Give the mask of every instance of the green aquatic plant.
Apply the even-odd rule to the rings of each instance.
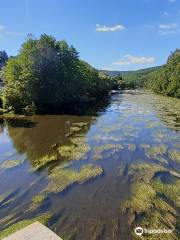
[[[70,133],[74,133],[78,132],[82,130],[82,127],[78,126],[74,126],[70,127]]]
[[[62,157],[69,158],[74,150],[75,150],[76,147],[73,145],[69,146],[62,146],[58,148],[59,152]]]
[[[180,163],[180,152],[175,150],[171,150],[173,151],[169,151],[168,154],[169,158],[173,161],[179,163]]]
[[[128,149],[128,150],[133,151],[137,150],[136,149],[136,145],[134,144],[128,144],[126,145]]]
[[[43,224],[46,225],[48,224],[48,222],[52,216],[50,213],[46,213],[46,214],[41,215],[37,217],[31,219],[27,219],[19,221],[13,224],[9,227],[4,229],[1,231],[0,232],[0,239],[4,238],[17,231],[22,229],[31,224],[37,221],[38,221]]]
[[[0,195],[0,203],[4,201],[8,196],[11,192],[10,191],[5,193],[4,193]]]
[[[157,193],[162,194],[171,201],[178,207],[180,207],[180,180],[176,180],[175,183],[169,184],[165,184],[160,181],[161,180],[157,181],[158,180],[152,182],[152,184],[153,188],[155,189]]]
[[[166,134],[162,132],[154,132],[152,135],[153,138],[161,139],[161,140],[166,137]]]
[[[159,171],[163,171],[166,169],[162,166],[154,164],[151,164],[140,162],[137,163],[131,164],[128,168],[128,173],[127,173],[130,178],[133,182],[138,182],[142,181],[146,183],[149,183],[155,174],[155,173]]]
[[[58,158],[57,154],[49,154],[51,155],[46,155],[40,158],[35,159],[33,162],[33,170],[37,170],[45,166],[49,163],[55,161],[59,160],[58,159]]]
[[[103,144],[105,145],[101,145],[94,148],[92,158],[94,160],[98,160],[103,159],[103,152],[106,151],[110,151],[107,155],[106,153],[106,157],[110,157],[112,155],[116,152],[120,151],[125,148],[124,147],[122,144]]]
[[[32,202],[30,206],[27,210],[28,212],[31,211],[32,211],[38,208],[46,198],[48,196],[45,194],[38,194],[40,195],[36,195],[32,198]]]
[[[104,141],[108,141],[119,142],[124,140],[122,136],[118,136],[108,135],[103,135],[105,134],[102,135],[98,134],[92,137],[93,141],[99,142]]]
[[[78,171],[73,170],[69,169],[62,169],[58,167],[55,167],[51,172],[49,176],[49,183],[45,190],[45,192],[60,192],[64,190],[68,187],[74,183],[81,184],[91,179],[101,175],[103,173],[103,169],[100,167],[95,166],[91,164],[84,166]]]
[[[162,156],[158,156],[154,159],[162,163],[168,164],[168,161],[164,158]]]
[[[140,147],[144,149],[147,149],[151,147],[149,144],[140,144]]]
[[[4,169],[8,169],[16,167],[20,165],[25,161],[23,160],[6,160],[4,161],[0,164],[0,168]]]
[[[79,160],[84,158],[86,154],[90,151],[90,147],[87,143],[83,143],[79,144],[76,139],[76,144],[77,144],[79,145],[65,145],[58,148],[59,152],[61,156],[62,157],[67,158],[69,160]]]
[[[133,185],[131,191],[132,195],[131,198],[123,202],[122,209],[123,212],[127,210],[125,209],[129,209],[132,211],[130,212],[135,212],[139,213],[148,211],[152,206],[152,199],[155,197],[156,193],[152,187],[149,184],[145,183],[141,182],[143,183],[137,183]]]
[[[77,135],[79,136],[72,137],[70,140],[73,144],[78,145],[80,145],[87,142],[87,137],[84,135]]]
[[[160,145],[148,148],[145,153],[148,158],[154,158],[154,159],[158,157],[159,156],[163,156],[165,153],[166,155],[167,149],[166,145],[162,144]]]
[[[151,121],[147,122],[148,123],[144,126],[147,128],[153,128],[158,127],[162,124],[160,122]]]
[[[95,148],[95,152],[101,152],[109,150],[118,151],[124,149],[123,145],[121,144],[106,144],[98,146]]]
[[[74,123],[71,125],[76,126],[81,128],[84,127],[88,125],[89,124],[84,122],[80,122],[78,123]]]
[[[171,233],[151,234],[143,234],[141,238],[141,239],[146,240],[144,239],[151,240],[178,240],[179,233],[175,228],[177,224],[177,213],[176,215],[168,210],[170,209],[168,204],[164,204],[165,202],[162,204],[157,206],[154,206],[154,209],[146,214],[140,223],[142,228],[155,229],[161,229],[161,230],[165,229],[172,230]],[[163,204],[164,207],[165,208],[166,206],[166,209],[160,209],[160,206],[161,208]],[[140,239],[136,236],[134,236],[134,239]]]
[[[32,203],[37,204],[39,204],[43,202],[46,197],[46,195],[45,194],[41,194],[39,195],[35,195],[32,199]]]
[[[118,124],[114,124],[114,125],[107,127],[103,127],[102,129],[104,133],[111,133],[120,129],[121,128]]]
[[[164,183],[158,178],[160,177],[155,177],[157,173],[163,172],[168,170],[162,167],[159,169],[158,165],[154,165],[145,163],[140,163],[138,164],[132,164],[128,169],[128,174],[133,180],[131,188],[131,196],[121,204],[121,211],[128,214],[130,219],[129,224],[135,226],[137,225],[136,221],[137,217],[139,219],[138,223],[141,227],[151,229],[175,229],[170,237],[163,237],[163,239],[170,240],[178,239],[177,237],[179,233],[175,226],[178,224],[178,215],[177,208],[180,207],[180,180],[176,178],[175,182],[169,183]],[[149,237],[146,235],[142,235],[142,239],[150,239],[154,240],[159,238]],[[170,175],[174,175],[172,171],[169,171]],[[132,232],[134,238],[136,239],[137,235],[136,237]],[[122,175],[122,169],[120,169],[121,173]]]
[[[95,160],[99,160],[103,159],[103,157],[102,153],[97,152],[93,154],[92,159]]]
[[[73,123],[75,124],[71,124],[73,125],[71,126],[69,131],[66,135],[66,137],[70,137],[75,134],[80,132],[84,127],[85,125],[82,123],[77,124],[79,123],[77,123]]]

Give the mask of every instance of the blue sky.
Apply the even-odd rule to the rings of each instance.
[[[0,0],[1,13],[0,16],[0,50],[6,50],[9,55],[16,55],[27,34],[31,33],[36,37],[43,33],[51,34],[59,40],[64,39],[78,50],[80,54],[80,58],[88,62],[93,66],[99,69],[120,70],[132,70],[164,64],[170,52],[180,47],[180,0],[12,0]]]

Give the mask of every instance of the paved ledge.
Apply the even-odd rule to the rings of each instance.
[[[36,222],[26,227],[21,230],[20,230],[5,238],[2,239],[4,240],[62,240],[62,238],[61,238],[53,232],[48,228],[42,224],[38,222]]]

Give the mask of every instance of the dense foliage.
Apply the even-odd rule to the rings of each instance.
[[[112,77],[114,79],[118,81],[119,87],[119,88],[124,89],[132,89],[145,87],[146,88],[153,90],[154,92],[169,96],[176,97],[180,98],[180,49],[177,49],[170,55],[165,65],[159,67],[155,67],[134,71],[102,71]]]
[[[128,87],[132,89],[136,88],[140,88],[144,87],[144,86],[149,79],[150,74],[155,71],[160,69],[161,67],[157,66],[159,67],[153,67],[145,69],[136,70],[136,71],[123,72],[122,75],[122,76]]]
[[[131,89],[142,88],[150,78],[150,74],[155,71],[160,69],[161,67],[157,66],[159,67],[153,67],[145,69],[142,69],[134,71],[110,71],[102,70],[101,72],[107,75],[112,77],[114,80],[118,81],[118,87],[121,89]]]
[[[0,69],[4,66],[8,59],[8,56],[6,52],[4,51],[0,51]]]
[[[3,100],[4,109],[11,108],[14,112],[19,113],[30,111],[37,112],[58,112],[76,104],[84,102],[94,98],[101,98],[106,95],[113,86],[111,78],[100,76],[98,71],[85,62],[79,59],[78,53],[74,47],[69,45],[64,41],[57,41],[51,36],[44,34],[38,40],[31,37],[22,45],[19,55],[8,60],[5,70],[5,80],[6,86],[4,91]]]
[[[178,49],[172,53],[169,57],[166,65],[163,66],[160,70],[156,71],[151,74],[150,79],[147,83],[146,86],[151,89],[155,92],[157,93],[161,93],[165,95],[172,96],[180,98],[180,49]]]
[[[0,51],[0,82],[3,81],[4,77],[4,71],[3,70],[6,63],[8,59],[8,56],[6,52],[4,51]]]

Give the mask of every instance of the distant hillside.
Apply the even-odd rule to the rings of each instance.
[[[163,66],[155,66],[157,67],[153,67],[144,69],[142,69],[134,71],[114,71],[100,70],[102,73],[112,77],[116,77],[119,75],[121,75],[123,80],[123,84],[125,84],[128,88],[133,86],[135,88],[144,87],[144,84],[149,81],[150,77],[150,74],[154,72],[154,71],[158,71]]]
[[[161,66],[158,66],[154,67],[143,69],[132,71],[116,71],[102,70],[98,70],[101,72],[109,76],[114,77],[120,74],[123,76],[134,76],[138,74],[146,74],[157,70],[161,68]]]

